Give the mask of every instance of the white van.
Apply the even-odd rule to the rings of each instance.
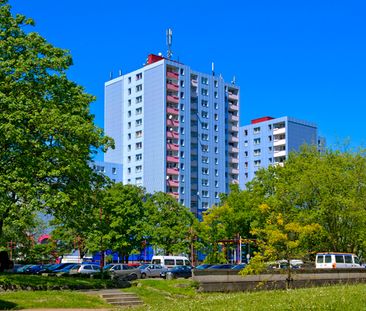
[[[153,256],[151,262],[151,264],[158,264],[168,268],[176,266],[180,266],[184,265],[186,266],[190,266],[191,264],[188,258],[183,256]]]
[[[316,256],[316,268],[323,269],[349,268],[363,268],[360,263],[359,259],[358,258],[355,254],[349,253],[318,253]]]

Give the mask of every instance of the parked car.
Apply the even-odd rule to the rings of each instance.
[[[230,269],[235,265],[231,264],[216,264],[218,265],[213,265],[207,269]]]
[[[70,264],[66,266],[60,269],[60,268],[54,270],[53,272],[59,274],[57,275],[69,274],[70,270],[74,268],[74,267],[79,264]]]
[[[242,264],[238,264],[232,267],[231,269],[234,270],[241,270],[245,268],[246,266],[246,264],[244,263],[240,263]]]
[[[146,264],[139,267],[138,268],[141,272],[141,278],[143,279],[147,277],[160,277],[160,274],[163,272],[168,270],[168,269],[158,264]]]
[[[113,266],[108,269],[112,279],[114,278],[118,278],[129,281],[134,280],[141,278],[141,270],[138,268],[133,267],[126,264],[114,264]]]
[[[363,268],[363,267],[360,262],[360,261],[356,255],[351,253],[337,253],[333,252],[335,253],[318,253],[316,256],[316,268],[319,269],[325,269],[346,268]]]
[[[269,264],[269,268],[272,269],[287,269],[288,267],[288,261],[284,259],[283,260],[279,260],[275,262]],[[297,269],[301,268],[303,264],[304,264],[302,260],[297,259],[293,259],[289,261],[292,269]]]
[[[191,266],[191,264],[188,258],[184,256],[162,256],[158,255],[152,257],[151,264],[159,264],[163,266],[164,267],[169,268],[182,265]]]
[[[196,266],[195,269],[199,270],[203,270],[207,269],[213,265],[211,264],[203,264]]]
[[[192,276],[192,270],[191,266],[178,266],[171,268],[166,270],[166,271],[161,272],[160,276],[163,278],[171,279],[173,278],[177,278],[181,277],[188,278]]]
[[[74,267],[69,270],[69,274],[93,274],[101,272],[99,266],[91,264],[76,264]]]

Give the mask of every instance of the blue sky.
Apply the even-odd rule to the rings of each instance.
[[[222,74],[225,80],[230,81],[234,75],[241,90],[241,125],[249,123],[251,119],[263,116],[281,117],[285,115],[314,122],[318,125],[319,133],[327,138],[328,145],[333,146],[349,138],[352,146],[366,146],[365,116],[366,108],[366,2],[362,0],[287,0],[183,1],[72,0],[53,1],[47,0],[10,0],[14,13],[21,13],[33,18],[36,22],[35,29],[53,45],[70,50],[75,64],[69,71],[68,76],[98,98],[91,108],[97,124],[103,128],[103,88],[112,70],[116,76],[120,68],[124,74],[141,67],[149,53],[166,53],[165,30],[170,26],[173,30],[173,57],[197,71],[210,72],[211,62],[215,62],[215,71]]]

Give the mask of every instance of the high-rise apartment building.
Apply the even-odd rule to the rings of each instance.
[[[104,158],[106,162],[120,163],[123,168],[122,178],[124,183],[130,183],[145,187],[148,192],[162,191],[170,194],[190,209],[200,218],[203,211],[219,201],[219,194],[228,192],[230,183],[238,183],[239,175],[239,88],[231,83],[225,83],[221,76],[193,71],[189,66],[151,53],[145,66],[135,71],[120,76],[105,83],[105,134],[115,139],[116,148],[107,152]]]
[[[271,165],[283,165],[288,156],[290,151],[299,151],[301,145],[307,144],[316,146],[320,143],[325,145],[325,138],[318,138],[317,128],[316,124],[292,118],[287,116],[279,118],[265,117],[252,120],[250,125],[240,127],[240,186],[243,190],[247,182],[251,181],[254,177],[257,170],[261,168],[265,168]]]

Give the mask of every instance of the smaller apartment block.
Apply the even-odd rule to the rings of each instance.
[[[316,124],[288,117],[275,118],[269,117],[265,117],[252,120],[250,125],[240,127],[239,137],[240,153],[239,183],[241,188],[245,188],[246,183],[253,179],[258,169],[267,167],[271,165],[283,165],[288,156],[289,152],[294,151],[298,151],[302,145],[306,144],[311,145],[317,145],[319,140],[324,146],[325,140],[318,137]]]

